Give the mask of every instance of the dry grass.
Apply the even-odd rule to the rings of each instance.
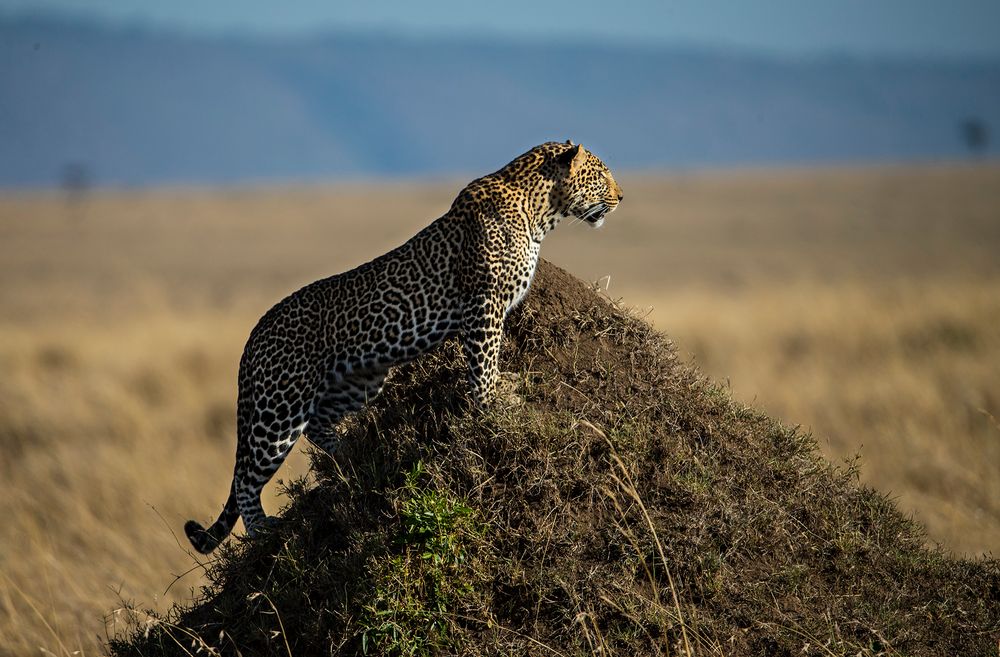
[[[829,457],[837,462],[860,453],[862,479],[897,498],[901,506],[927,526],[930,538],[961,554],[997,553],[1000,546],[1000,428],[995,420],[1000,404],[1000,284],[996,281],[920,285],[905,283],[873,288],[854,283],[825,288],[809,286],[759,291],[732,299],[716,299],[710,309],[705,298],[687,293],[665,299],[653,316],[660,325],[669,323],[682,349],[688,349],[707,372],[731,383],[735,395],[814,432]]]
[[[162,608],[200,583],[198,569],[166,588],[196,563],[174,536],[187,517],[210,518],[222,503],[231,466],[235,367],[244,338],[261,311],[289,290],[320,276],[352,266],[400,242],[446,208],[460,182],[419,185],[353,185],[325,189],[126,192],[94,196],[83,208],[68,208],[60,197],[10,195],[0,200],[0,381],[0,472],[6,485],[0,508],[0,655],[38,651],[97,653],[104,617],[123,598]],[[900,497],[901,506],[929,526],[930,537],[960,552],[976,554],[1000,543],[1000,329],[1000,168],[944,168],[696,175],[621,180],[628,199],[599,234],[580,226],[562,228],[547,242],[545,256],[591,281],[610,274],[610,292],[637,306],[652,306],[651,318],[710,373],[730,381],[737,396],[763,405],[787,421],[810,427],[835,460],[862,451],[862,478]],[[280,476],[304,471],[302,457]],[[265,501],[273,512],[281,500]]]

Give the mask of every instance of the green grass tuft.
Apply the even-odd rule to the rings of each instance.
[[[471,600],[477,599],[476,585],[483,582],[469,553],[472,545],[481,541],[484,531],[471,507],[464,502],[422,484],[423,464],[418,461],[407,476],[401,495],[398,531],[394,541],[402,552],[398,554],[388,553],[371,558],[367,571],[372,583],[371,599],[364,607],[359,623],[362,653],[420,657],[458,648],[456,636],[450,631],[453,617],[461,615]]]

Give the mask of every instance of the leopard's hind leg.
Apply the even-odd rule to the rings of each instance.
[[[261,502],[261,492],[280,466],[307,426],[308,408],[302,403],[291,405],[283,402],[276,404],[270,399],[266,405],[260,405],[254,415],[254,421],[248,440],[241,440],[234,476],[236,503],[248,535],[253,538],[260,528],[270,522],[263,509]]]
[[[185,524],[185,531],[194,548],[203,553],[211,552],[230,532],[238,517],[242,516],[248,535],[253,536],[268,520],[260,501],[262,489],[280,466],[299,437],[306,431],[311,442],[333,455],[339,444],[339,435],[334,426],[347,414],[360,409],[379,394],[387,373],[385,368],[376,368],[362,373],[355,372],[346,376],[330,376],[319,395],[303,389],[294,395],[270,396],[258,395],[256,399],[241,397],[241,407],[247,410],[241,414],[245,421],[238,420],[237,454],[232,486],[225,508],[213,525],[207,529],[194,520]],[[240,394],[251,394],[250,386]]]
[[[244,352],[240,368],[239,393],[236,422],[237,435],[236,448],[236,461],[229,494],[223,510],[213,524],[206,529],[202,524],[194,520],[189,520],[184,526],[185,533],[193,547],[199,552],[205,554],[212,552],[231,532],[240,516],[240,510],[237,502],[239,481],[241,472],[249,467],[251,435],[258,415],[253,380],[247,375],[249,362],[248,353]]]

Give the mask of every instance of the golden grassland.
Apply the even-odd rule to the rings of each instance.
[[[74,206],[56,194],[8,194],[0,198],[0,475],[4,484],[0,516],[0,654],[100,652],[99,638],[116,629],[115,611],[125,599],[162,610],[200,584],[200,569],[179,532],[184,520],[214,518],[228,489],[233,455],[235,372],[243,341],[258,316],[278,298],[306,282],[356,265],[399,243],[447,208],[461,181],[275,189],[167,190],[96,193]],[[1000,167],[927,167],[620,176],[626,201],[599,232],[579,225],[564,225],[547,240],[544,256],[640,309],[713,377],[729,381],[735,395],[814,432],[834,462],[859,456],[862,480],[892,495],[928,527],[928,537],[961,554],[996,553],[1000,542],[1000,180]],[[278,476],[303,475],[305,459],[297,454]],[[274,513],[283,501],[270,487],[265,506]]]

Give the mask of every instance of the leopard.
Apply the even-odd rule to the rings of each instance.
[[[410,361],[452,337],[458,337],[467,367],[467,389],[472,407],[485,408],[497,402],[500,348],[505,317],[525,298],[533,280],[543,238],[567,218],[598,229],[623,200],[623,192],[605,163],[581,145],[569,141],[538,144],[495,172],[472,181],[455,198],[448,211],[397,248],[351,270],[313,282],[287,296],[266,312],[252,329],[239,362],[236,414],[237,445],[234,472],[227,501],[216,521],[208,529],[193,519],[183,526],[191,545],[201,554],[211,553],[231,532],[240,517],[250,540],[278,522],[263,511],[260,494],[301,436],[332,456],[341,444],[341,421],[379,396],[391,368]]]

